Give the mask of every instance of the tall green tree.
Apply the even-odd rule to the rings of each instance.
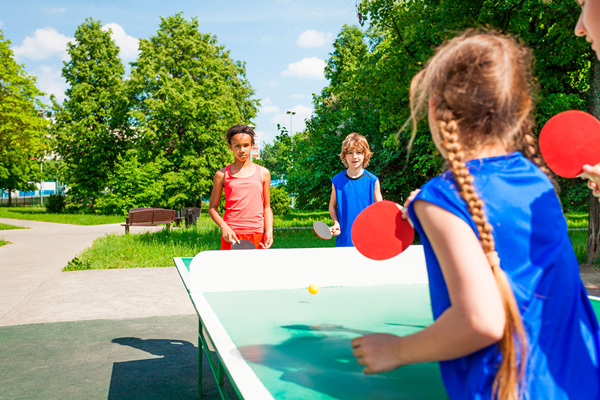
[[[140,160],[144,162],[156,162],[163,166],[165,198],[170,207],[199,203],[202,197],[210,192],[215,171],[223,166],[230,160],[224,134],[230,126],[240,123],[248,123],[255,116],[259,102],[252,98],[254,91],[247,80],[244,63],[232,60],[223,46],[217,44],[217,37],[199,32],[197,19],[187,20],[180,14],[161,19],[157,33],[148,40],[140,40],[140,56],[132,66],[131,78],[128,83],[131,103],[130,120],[139,139]]]
[[[125,71],[119,57],[119,48],[111,38],[110,31],[102,31],[100,22],[89,18],[76,29],[74,42],[68,44],[69,61],[64,63],[62,74],[68,85],[65,102],[61,105],[53,99],[56,121],[51,130],[56,153],[62,158],[66,167],[66,174],[70,197],[91,206],[93,211],[97,199],[106,187],[111,172],[119,155],[129,146],[129,129],[124,123],[125,112],[123,76]]]
[[[40,161],[44,154],[48,122],[40,116],[40,110],[45,106],[36,99],[42,94],[35,86],[36,80],[25,72],[23,66],[17,64],[12,51],[9,47],[10,41],[4,39],[4,34],[0,30],[0,188],[9,191],[9,206],[12,202],[11,191],[16,190],[28,190],[34,188],[33,181],[38,181],[40,177]]]
[[[292,139],[288,131],[278,124],[279,133],[275,138],[272,144],[266,144],[261,148],[260,157],[260,161],[263,166],[269,170],[273,179],[279,178],[282,175],[288,175],[292,168],[292,164],[291,145]]]

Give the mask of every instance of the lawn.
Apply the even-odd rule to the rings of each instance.
[[[157,232],[150,232],[138,234],[121,235],[111,234],[96,240],[93,245],[68,263],[65,271],[97,269],[156,267],[173,266],[173,257],[192,257],[202,251],[219,249],[221,232],[209,218],[207,213],[203,212],[198,220],[197,225],[187,228],[173,228],[169,230],[164,229]],[[315,220],[322,220],[327,223],[332,223],[327,212],[312,212],[292,211],[288,215],[274,218],[274,243],[272,248],[299,248],[332,247],[336,244],[333,240],[327,241],[320,239],[313,233],[312,224]]]
[[[25,220],[33,220],[38,221],[60,223],[78,225],[98,225],[118,223],[125,223],[125,217],[121,216],[110,216],[87,214],[75,214],[61,213],[59,214],[47,213],[45,207],[0,207],[0,218],[9,218]]]
[[[172,257],[191,257],[202,251],[220,249],[220,232],[208,216],[207,211],[203,210],[197,225],[189,228],[172,228],[169,232],[165,229],[158,232],[126,235],[108,235],[95,241],[93,245],[68,263],[66,270],[129,268],[172,266]],[[334,247],[334,240],[326,241],[318,238],[312,231],[312,223],[318,219],[328,224],[332,223],[327,211],[302,211],[294,210],[284,216],[276,216],[274,220],[274,241],[273,248],[299,248]],[[125,222],[123,216],[104,216],[85,214],[50,214],[40,207],[0,207],[0,217],[86,225],[117,223]],[[587,255],[587,213],[571,213],[566,215],[569,233],[575,252],[580,263],[585,263]],[[9,242],[0,241],[0,246]]]
[[[27,229],[29,228],[23,227],[12,225],[0,223],[0,230],[4,230],[21,229]]]

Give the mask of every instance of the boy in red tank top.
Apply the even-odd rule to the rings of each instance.
[[[235,162],[217,171],[214,177],[209,209],[209,214],[212,219],[222,231],[221,250],[230,250],[232,244],[244,239],[252,241],[256,248],[270,248],[273,241],[273,216],[270,204],[270,173],[265,167],[252,163],[251,150],[254,141],[255,133],[252,128],[246,125],[235,125],[227,131],[226,136],[229,148],[234,153]],[[217,207],[223,190],[225,194],[225,212],[222,218]]]

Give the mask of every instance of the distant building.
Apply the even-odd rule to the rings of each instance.
[[[259,138],[255,136],[255,142],[251,150],[251,153],[252,159],[260,159],[260,140]]]

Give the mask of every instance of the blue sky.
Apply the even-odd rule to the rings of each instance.
[[[216,35],[219,43],[229,50],[232,58],[246,62],[247,77],[262,102],[257,118],[253,121],[263,143],[271,143],[276,135],[278,123],[296,132],[304,128],[304,119],[309,117],[313,110],[312,94],[320,92],[328,83],[323,74],[323,68],[332,48],[332,44],[344,24],[357,24],[356,0],[173,0],[169,1],[113,0],[46,1],[32,0],[0,0],[0,28],[10,43],[17,62],[24,65],[28,74],[37,77],[38,88],[63,100],[66,85],[61,75],[63,61],[67,60],[66,43],[71,40],[78,25],[90,17],[111,28],[115,40],[121,49],[121,58],[126,66],[137,58],[137,39],[152,37],[158,29],[160,18],[182,12],[185,19],[198,18],[201,32]],[[295,111],[295,116],[286,115],[286,111]]]

